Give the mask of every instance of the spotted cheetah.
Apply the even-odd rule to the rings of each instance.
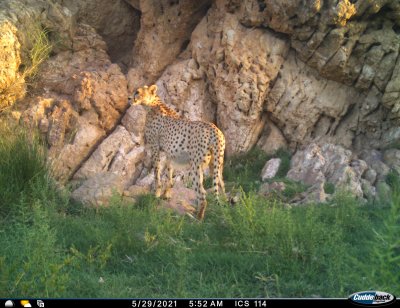
[[[168,180],[165,192],[166,198],[170,197],[170,190],[173,185],[173,162],[180,164],[190,164],[190,173],[194,188],[196,192],[199,205],[199,210],[197,216],[199,220],[202,220],[207,206],[206,197],[206,192],[203,186],[203,175],[204,169],[208,164],[213,181],[213,191],[217,197],[221,193],[225,196],[225,190],[222,173],[223,167],[225,143],[225,139],[223,134],[214,124],[201,121],[191,121],[180,116],[173,110],[163,103],[157,94],[157,85],[151,85],[153,86],[140,88],[136,91],[131,102],[132,105],[143,105],[148,112],[146,117],[145,132],[145,138],[147,145],[151,148],[152,159],[155,175],[155,193],[157,197],[161,197],[161,188],[160,151],[163,151],[167,157]]]

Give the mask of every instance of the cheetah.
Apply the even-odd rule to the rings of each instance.
[[[223,179],[223,170],[225,143],[225,139],[223,133],[212,123],[200,121],[191,121],[180,116],[173,110],[163,103],[157,93],[157,85],[152,85],[149,87],[145,86],[138,89],[130,99],[132,105],[143,105],[147,111],[145,127],[145,141],[150,148],[152,155],[151,159],[154,168],[155,180],[155,196],[161,197],[161,188],[160,151],[163,151],[167,157],[167,166],[168,177],[167,186],[164,194],[168,199],[170,196],[170,190],[173,185],[173,163],[184,164],[190,164],[190,176],[196,193],[197,201],[199,205],[197,216],[198,220],[203,220],[205,211],[207,206],[206,197],[206,192],[203,186],[203,176],[204,168],[208,166],[213,180],[213,192],[217,197],[221,194],[225,195],[225,189]]]

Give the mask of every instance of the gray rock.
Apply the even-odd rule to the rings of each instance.
[[[383,160],[388,166],[394,170],[399,174],[400,174],[400,150],[396,149],[390,149],[385,151],[383,156]]]
[[[327,201],[330,195],[326,194],[324,188],[324,182],[322,181],[314,184],[310,187],[306,190],[308,191],[303,192],[297,196],[294,197],[294,199],[290,200],[290,203],[294,205],[300,205],[314,203],[323,203]]]
[[[365,180],[366,180],[372,185],[374,185],[375,182],[377,177],[377,174],[375,170],[370,168],[371,169],[369,169],[365,172],[363,176]]]
[[[144,157],[144,147],[136,144],[132,141],[131,134],[122,126],[118,126],[115,131],[102,142],[74,176],[74,180],[84,180],[83,184],[73,192],[74,199],[88,204],[101,205],[107,204],[107,199],[112,195],[113,189],[121,193],[140,176],[143,168],[142,161]]]
[[[360,180],[361,176],[367,165],[362,161],[354,162],[354,166],[351,165],[351,152],[338,145],[329,144],[325,144],[321,147],[316,144],[311,144],[303,150],[296,153],[293,157],[291,163],[291,167],[288,173],[287,177],[294,180],[303,182],[310,185],[318,185],[323,187],[323,183],[330,182],[340,189],[347,190],[359,197],[363,196]],[[321,195],[321,201],[325,198]]]
[[[282,193],[286,188],[286,186],[284,182],[274,182],[270,183],[263,183],[260,187],[258,193],[263,196],[267,197],[271,195],[273,192]]]
[[[107,206],[110,198],[115,194],[122,194],[124,191],[125,183],[122,182],[120,177],[113,173],[99,173],[94,176],[84,181],[80,187],[73,191],[71,195],[71,198],[76,201],[91,206]]]
[[[279,149],[283,148],[284,149],[288,147],[287,142],[285,138],[282,133],[277,126],[270,121],[267,120],[264,129],[258,142],[257,141],[257,146],[262,149],[265,153],[269,154],[273,154]]]
[[[375,199],[376,195],[376,189],[369,181],[365,179],[361,179],[361,185],[363,192],[365,198],[369,201],[371,201]]]
[[[323,182],[319,182],[310,187],[306,192],[306,197],[303,203],[323,203],[327,201],[327,195],[325,192],[324,188],[324,184]]]
[[[277,173],[279,169],[281,163],[281,159],[279,158],[274,158],[269,160],[268,160],[264,166],[261,172],[261,177],[262,181],[264,181],[268,179],[271,179],[276,176]]]
[[[130,92],[144,85],[154,83],[168,65],[172,64],[186,46],[185,44],[189,41],[193,30],[207,12],[212,0],[189,1],[189,0],[175,2],[163,1],[157,2],[157,6],[152,0],[141,0],[140,5],[141,16],[140,19],[140,28],[132,50],[131,65],[127,76]]]
[[[369,168],[370,168],[374,169],[377,174],[377,179],[380,180],[385,180],[386,177],[390,170],[390,169],[383,161],[383,156],[381,152],[377,150],[362,150],[359,155],[361,159],[362,159],[368,164]]]
[[[326,161],[322,154],[321,150],[319,146],[315,144],[311,144],[304,150],[296,152],[291,161],[291,167],[287,175],[288,178],[297,181],[301,181],[308,185],[312,185],[318,182],[324,182],[325,180],[323,169],[326,163]]]
[[[201,120],[211,122],[215,122],[216,106],[213,102],[207,89],[207,83],[204,77],[204,73],[201,69],[197,67],[196,62],[192,59],[186,59],[184,60],[178,61],[168,67],[157,81],[158,91],[160,98],[162,98],[164,102],[185,117],[194,121]]]
[[[366,162],[362,160],[358,159],[357,159],[350,161],[350,165],[356,174],[356,175],[358,178],[362,177],[368,168],[368,166]]]

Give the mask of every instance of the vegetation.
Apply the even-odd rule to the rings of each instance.
[[[267,200],[255,193],[255,180],[265,160],[261,153],[251,153],[239,162],[245,167],[238,167],[233,161],[226,166],[225,174],[231,181],[238,180],[237,185],[244,186],[238,203],[234,206],[211,202],[204,223],[198,223],[189,218],[158,207],[158,199],[151,195],[143,195],[136,204],[123,204],[118,196],[112,198],[110,207],[94,209],[70,202],[67,193],[57,190],[49,177],[40,141],[19,130],[10,131],[3,127],[0,133],[0,248],[0,297],[282,297],[345,297],[354,292],[369,289],[375,289],[400,294],[399,242],[400,208],[399,178],[392,174],[389,182],[395,190],[389,206],[379,207],[373,204],[360,206],[355,199],[339,192],[329,204],[298,207],[287,207],[279,201]]]
[[[33,27],[32,32],[28,33],[28,38],[32,45],[28,52],[29,57],[28,62],[23,73],[24,78],[34,79],[38,73],[40,65],[49,57],[52,50],[53,46],[49,39],[49,31],[47,28],[43,28],[40,24],[36,23]]]
[[[16,100],[22,97],[25,93],[25,84],[30,82],[37,76],[40,66],[49,56],[53,47],[48,37],[48,30],[42,27],[40,23],[35,22],[26,36],[27,42],[29,42],[30,47],[26,47],[26,50],[21,50],[21,54],[28,54],[24,62],[21,66],[21,72],[9,86],[0,90],[0,113],[14,104]]]
[[[228,186],[241,187],[246,192],[258,189],[261,184],[260,179],[260,173],[266,161],[274,157],[281,158],[281,163],[275,179],[273,180],[284,179],[290,167],[290,154],[287,150],[279,149],[274,155],[268,155],[259,148],[255,147],[247,153],[234,156],[227,160],[225,164],[224,175],[224,179],[228,184]]]
[[[329,182],[325,182],[324,185],[324,189],[325,193],[329,194],[333,194],[335,191],[335,187],[333,183]]]

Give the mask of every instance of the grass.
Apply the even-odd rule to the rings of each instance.
[[[29,58],[28,62],[25,67],[23,74],[24,78],[32,79],[36,78],[38,72],[41,64],[47,59],[48,59],[53,48],[53,46],[49,39],[49,31],[47,28],[43,28],[40,24],[36,23],[33,27],[32,31],[28,34],[28,38],[32,45],[30,49],[28,50]]]
[[[266,161],[274,157],[281,159],[281,163],[277,173],[274,179],[283,179],[286,175],[290,167],[290,153],[284,149],[280,149],[272,155],[268,155],[259,148],[255,147],[247,153],[234,156],[228,159],[225,164],[224,175],[224,180],[229,183],[234,183],[233,186],[240,187],[246,192],[258,189],[261,185],[260,176],[261,171],[264,166]]]
[[[335,191],[335,187],[333,183],[329,182],[325,182],[324,185],[324,189],[325,193],[329,194],[333,194]]]
[[[27,50],[22,50],[21,53],[27,53],[27,57],[22,65],[22,71],[8,87],[0,90],[0,113],[13,105],[17,99],[22,98],[25,93],[25,85],[26,83],[30,84],[36,77],[42,63],[49,57],[53,47],[48,37],[49,30],[42,27],[39,22],[34,22],[31,28],[31,31],[27,33],[27,40],[30,44],[30,48],[26,46]]]
[[[0,169],[0,196],[6,196],[0,204],[0,248],[0,297],[165,297],[345,297],[359,290],[376,289],[396,294],[400,293],[399,242],[400,197],[395,192],[390,206],[377,208],[373,203],[363,207],[348,195],[338,193],[329,204],[288,208],[278,201],[265,199],[255,193],[255,187],[250,185],[242,192],[239,203],[234,206],[222,203],[218,205],[211,200],[204,223],[198,223],[189,218],[158,207],[160,201],[152,195],[144,195],[134,204],[123,204],[118,197],[113,198],[108,208],[88,208],[70,202],[67,193],[56,190],[47,172],[44,152],[37,141],[22,131],[2,135],[0,150]],[[259,177],[253,165],[262,166],[260,153],[251,155],[238,170],[233,163],[225,169],[226,177],[237,178],[244,184]],[[392,176],[391,183],[398,181]]]

